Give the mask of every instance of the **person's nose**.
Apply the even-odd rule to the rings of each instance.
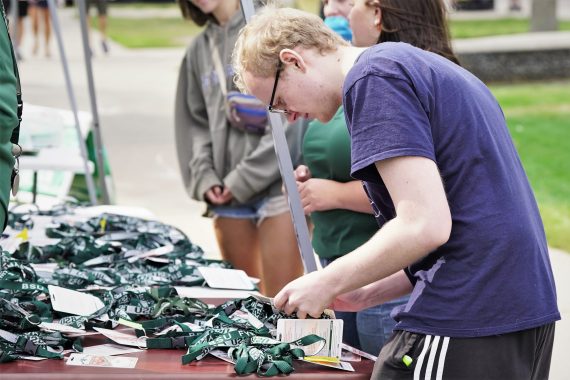
[[[292,123],[296,121],[298,117],[298,113],[296,112],[290,112],[286,114],[287,121],[290,123]]]
[[[330,3],[324,6],[323,12],[325,17],[340,16],[342,15],[338,6],[329,2]]]

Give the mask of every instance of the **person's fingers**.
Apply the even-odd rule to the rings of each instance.
[[[290,315],[294,313],[295,312],[297,308],[288,301],[285,305],[284,309],[283,310],[286,315]]]
[[[296,314],[299,319],[306,319],[308,314],[303,311],[300,310],[296,312],[298,313]]]
[[[320,318],[320,317],[322,313],[322,311],[319,312],[318,310],[313,310],[309,312],[308,315],[316,319]]]
[[[277,309],[282,310],[283,310],[284,306],[287,301],[286,293],[284,289],[281,290],[281,291],[277,293],[273,300],[273,304]]]

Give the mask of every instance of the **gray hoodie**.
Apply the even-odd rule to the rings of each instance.
[[[232,205],[241,204],[267,196],[277,195],[281,193],[281,181],[270,129],[262,136],[241,131],[230,126],[225,115],[225,101],[215,69],[208,38],[216,43],[225,69],[228,91],[236,90],[232,80],[231,56],[239,31],[245,24],[242,13],[238,11],[226,25],[221,26],[209,21],[205,30],[195,38],[189,47],[181,64],[176,95],[175,114],[175,133],[178,157],[184,183],[189,194],[193,199],[204,201],[204,194],[214,185],[221,185],[229,188],[234,198]],[[306,126],[303,122],[286,126],[286,134],[294,166],[299,162],[301,140]]]

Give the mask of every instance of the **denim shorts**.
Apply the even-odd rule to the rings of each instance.
[[[287,199],[283,194],[278,196],[270,197],[266,197],[252,203],[235,206],[210,206],[210,210],[214,218],[223,217],[223,218],[242,219],[250,219],[259,226],[263,221],[266,218],[277,216],[289,211]]]

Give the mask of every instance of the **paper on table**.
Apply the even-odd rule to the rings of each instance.
[[[342,343],[342,349],[358,355],[373,361],[377,361],[377,357],[368,353],[355,348],[344,343]]]
[[[300,360],[317,365],[322,366],[338,369],[346,371],[354,372],[355,371],[351,364],[346,362],[333,363],[323,362],[307,361],[309,360],[300,359]]]
[[[107,329],[95,327],[93,328],[108,338],[119,344],[124,345],[142,348],[146,348],[146,337],[144,336],[138,337],[134,335]]]
[[[240,290],[253,290],[254,286],[247,274],[242,270],[208,267],[199,267],[198,270],[204,279],[211,288],[237,289]]]
[[[57,323],[47,322],[43,322],[38,326],[42,329],[61,332],[65,334],[67,333],[76,334],[82,334],[87,332],[84,330],[61,324]]]
[[[66,362],[67,365],[86,366],[104,367],[117,368],[135,368],[138,358],[134,357],[115,357],[111,356],[91,355],[72,353]]]
[[[84,347],[83,354],[94,355],[100,355],[107,356],[120,355],[130,353],[142,352],[143,350],[135,348],[127,347],[119,345],[111,344],[103,344],[99,345],[87,347]]]
[[[89,316],[105,306],[100,299],[92,295],[73,290],[51,285],[48,285],[52,307],[56,311],[83,316]]]
[[[187,287],[175,286],[176,291],[180,297],[188,298],[207,299],[207,298],[214,299],[243,299],[248,298],[251,294],[250,292],[238,290],[226,289],[214,289],[202,287]]]

